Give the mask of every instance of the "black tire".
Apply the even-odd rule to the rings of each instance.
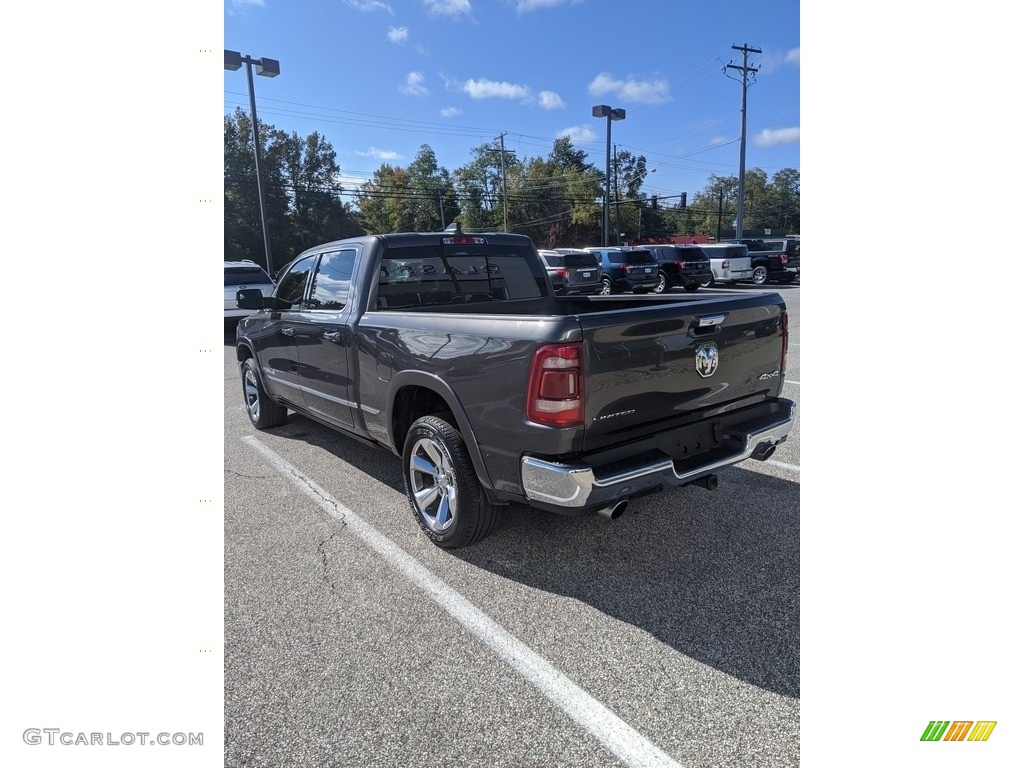
[[[715,286],[715,279],[713,276],[708,280],[699,284],[699,287],[704,288],[709,288]]]
[[[598,292],[599,295],[611,295],[613,291],[611,280],[608,278],[602,278],[602,284],[600,289]]]
[[[689,283],[684,286],[684,290],[687,292],[693,292],[697,291],[701,284],[695,283]]]
[[[663,293],[668,290],[669,287],[667,275],[663,271],[659,271],[659,281],[658,285],[653,288],[652,291],[659,294]]]
[[[278,405],[270,400],[264,389],[256,369],[256,364],[254,358],[247,358],[241,365],[241,370],[243,398],[249,418],[254,427],[261,430],[269,429],[283,425],[287,418],[287,408]]]
[[[763,265],[758,265],[753,267],[753,271],[751,277],[751,281],[757,285],[766,285],[769,279],[768,268]]]
[[[432,415],[423,417],[413,423],[407,435],[403,450],[403,475],[407,497],[414,516],[423,532],[438,546],[448,549],[464,547],[483,539],[494,530],[498,517],[498,507],[488,501],[480,485],[461,434],[444,418]]]
[[[779,279],[780,283],[785,284],[789,284],[793,282],[795,278],[795,275],[791,273],[783,274]]]

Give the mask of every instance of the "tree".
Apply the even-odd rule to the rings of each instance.
[[[506,177],[515,173],[519,163],[514,153],[506,150],[502,156],[502,150],[491,143],[486,143],[472,149],[473,161],[455,170],[453,180],[460,207],[459,221],[464,229],[486,229],[500,231],[504,229],[504,207],[506,202],[502,188],[502,163],[503,157]]]
[[[265,256],[256,173],[252,124],[248,115],[239,108],[233,114],[224,118],[225,142],[224,162],[225,204],[225,260],[250,259],[263,265]],[[260,121],[262,172],[265,194],[268,229],[271,234],[271,249],[273,254],[276,233],[280,231],[287,218],[287,201],[283,195],[283,181],[279,166],[275,167],[271,146],[278,136],[274,127]],[[282,194],[272,194],[272,189]],[[271,272],[276,265],[270,264]]]
[[[362,185],[357,193],[360,223],[367,232],[375,233],[413,231],[415,214],[410,203],[409,178],[404,169],[383,163],[374,174],[373,178]]]
[[[285,247],[288,260],[312,245],[361,234],[362,230],[349,206],[342,203],[340,198],[343,188],[339,181],[340,168],[337,163],[335,150],[321,134],[314,132],[303,139],[294,133],[283,141],[283,156],[288,175],[291,207],[289,237]]]
[[[271,272],[277,271],[303,250],[317,244],[362,233],[350,207],[340,201],[341,186],[338,180],[339,170],[334,149],[326,139],[316,132],[302,139],[295,132],[290,136],[260,120],[261,152],[261,168],[272,257]],[[251,118],[238,108],[233,114],[225,117],[224,177],[225,181],[225,259],[251,259],[262,264],[265,257],[255,166]]]

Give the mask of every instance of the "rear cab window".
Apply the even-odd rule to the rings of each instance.
[[[529,299],[548,295],[546,274],[534,274],[533,265],[541,266],[530,247],[481,244],[424,245],[388,249],[382,258],[378,278],[376,308],[382,309],[502,300]]]

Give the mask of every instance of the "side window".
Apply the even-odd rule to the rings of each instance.
[[[348,300],[356,252],[354,248],[323,254],[314,279],[310,308],[324,310],[339,310],[345,307]]]
[[[308,256],[294,263],[278,284],[275,297],[289,302],[293,311],[301,307],[308,276],[312,269],[315,261],[316,256]]]

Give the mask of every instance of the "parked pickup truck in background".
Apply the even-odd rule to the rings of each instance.
[[[518,502],[561,514],[597,513],[617,518],[632,497],[659,489],[695,483],[714,490],[718,470],[749,458],[766,460],[789,433],[795,404],[780,396],[786,369],[789,319],[781,296],[769,293],[659,296],[554,296],[533,242],[525,236],[501,233],[466,233],[450,228],[444,232],[373,235],[332,242],[306,250],[284,269],[272,298],[249,290],[238,291],[238,306],[259,311],[239,323],[236,348],[245,406],[253,426],[263,430],[284,424],[290,409],[401,456],[406,495],[418,525],[439,546],[453,548],[471,544],[493,531],[500,508]]]
[[[732,240],[727,242],[745,244],[748,248],[752,271],[750,280],[759,286],[771,282],[789,284],[799,277],[799,238],[789,237],[773,239],[754,239]]]

